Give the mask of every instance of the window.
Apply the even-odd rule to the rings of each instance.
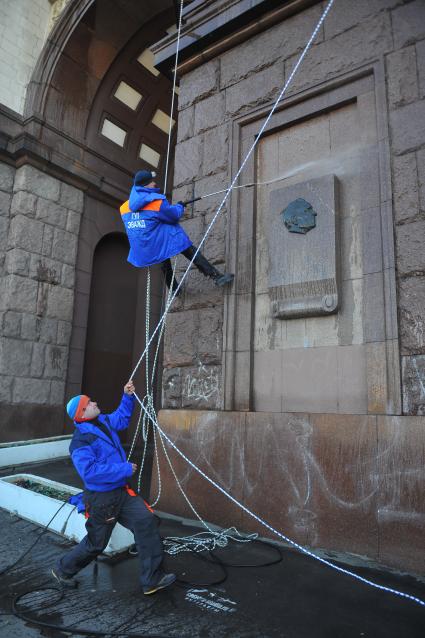
[[[140,150],[139,157],[154,167],[158,167],[160,159],[160,154],[156,151],[146,144],[142,144]]]
[[[126,131],[115,124],[111,121],[109,119],[105,118],[102,125],[101,134],[121,147],[125,146],[124,145],[127,133]]]
[[[150,49],[145,49],[142,53],[136,60],[143,66],[151,73],[155,76],[158,76],[160,72],[155,68],[154,63],[154,55]]]
[[[152,123],[157,127],[163,131],[168,134],[170,127],[170,119],[171,121],[171,128],[174,126],[175,122],[174,120],[170,118],[167,114],[160,109],[157,109],[153,118]]]
[[[136,110],[143,96],[136,90],[124,81],[121,81],[119,85],[114,94],[115,97],[122,102],[127,106],[133,110]]]

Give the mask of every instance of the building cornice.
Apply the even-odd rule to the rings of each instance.
[[[318,0],[208,0],[202,2],[194,1],[183,12],[183,24],[180,36],[178,74],[181,76],[235,46],[293,15],[317,3]],[[155,44],[152,48],[157,68],[167,75],[172,71],[174,65],[177,35],[174,33]]]

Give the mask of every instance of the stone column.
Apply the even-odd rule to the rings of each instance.
[[[163,406],[178,408],[182,407],[219,409],[223,408],[222,369],[222,332],[225,289],[217,287],[193,266],[185,281],[183,295],[174,305],[167,321],[164,347]],[[178,138],[176,148],[174,182],[175,186],[174,201],[188,199],[225,188],[229,182],[229,148],[231,136],[231,124],[225,116],[224,94],[220,94],[218,63],[214,60],[182,78],[179,111]],[[195,245],[199,245],[222,199],[220,195],[197,202],[186,209],[182,224]],[[202,250],[206,257],[221,270],[225,270],[225,243],[227,215],[225,205],[216,222],[212,227]],[[186,270],[188,262],[184,257],[178,257],[178,277]]]
[[[74,296],[75,265],[78,235],[83,204],[83,192],[26,164],[16,171],[11,198],[9,224],[0,297],[1,325],[0,359],[2,424],[23,432],[31,430],[32,435],[49,435],[61,433],[62,416]],[[0,433],[0,437],[9,440],[19,438],[12,435],[9,429]],[[31,424],[25,424],[26,417],[31,417]]]
[[[387,56],[386,64],[390,129],[393,158],[392,167],[398,285],[398,295],[403,394],[403,413],[410,415],[425,415],[425,194],[425,76],[423,69],[425,62],[425,32],[423,28],[425,17],[425,4],[417,0],[392,10],[392,23],[395,51]]]

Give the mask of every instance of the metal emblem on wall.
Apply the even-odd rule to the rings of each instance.
[[[267,227],[269,256],[268,284],[272,317],[282,319],[310,317],[327,315],[337,312],[339,303],[338,282],[338,246],[337,181],[334,175],[326,175],[272,191],[270,195],[270,222]]]
[[[305,234],[316,227],[316,218],[317,214],[313,209],[312,205],[303,198],[298,198],[290,203],[281,213],[284,223],[289,232],[303,234]]]

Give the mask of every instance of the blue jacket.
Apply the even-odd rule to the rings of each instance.
[[[193,244],[178,222],[184,212],[184,208],[181,204],[171,205],[158,188],[150,188],[139,186],[133,186],[131,191],[129,200],[120,207],[120,211],[130,244],[128,260],[133,266],[144,267],[163,262],[168,258],[178,254]]]
[[[92,491],[105,492],[125,486],[132,473],[132,464],[128,462],[117,432],[128,427],[133,410],[135,400],[133,396],[124,394],[120,404],[117,410],[108,415],[100,414],[97,418],[111,434],[112,440],[105,434],[92,422],[74,423],[76,428],[69,448],[71,457],[75,467],[84,482],[85,488]]]

